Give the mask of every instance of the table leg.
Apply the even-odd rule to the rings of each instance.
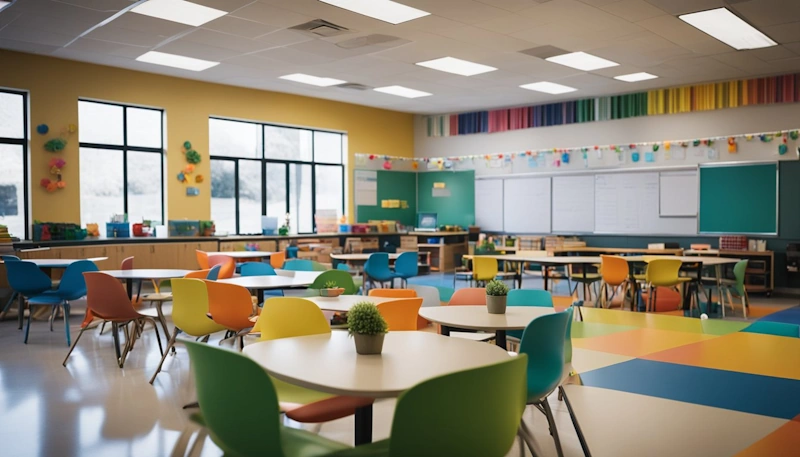
[[[265,292],[263,289],[259,289],[256,291],[257,301],[257,305],[260,304],[262,304],[264,302],[264,298]]]
[[[368,444],[372,442],[373,405],[369,405],[357,408],[355,412],[355,444],[356,446],[364,444]]]
[[[126,285],[127,293],[129,300],[132,300],[133,296],[133,279],[126,279]]]
[[[724,305],[722,294],[722,285],[721,281],[722,275],[722,266],[718,264],[715,266],[716,280],[717,291],[718,297],[720,303],[723,319],[725,315]]]
[[[516,268],[517,277],[518,289],[522,289],[523,276],[523,263],[521,262],[517,262],[517,270]]]
[[[549,266],[545,265],[542,265],[543,271],[543,279],[544,283],[543,288],[546,292],[548,290],[549,272]]]
[[[448,326],[442,325],[441,326],[441,334],[444,336],[450,336],[450,329]]]
[[[503,350],[507,350],[506,343],[506,331],[504,330],[498,330],[494,333],[496,334],[495,342],[496,340],[496,345],[503,349]]]

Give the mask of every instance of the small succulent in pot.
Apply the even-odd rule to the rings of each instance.
[[[509,289],[507,285],[501,281],[493,280],[486,284],[486,295],[487,309],[490,314],[505,314],[506,310],[506,302]]]
[[[376,306],[372,303],[367,301],[363,301],[356,304],[349,310],[347,318],[348,328],[349,334],[354,337],[357,353],[365,355],[372,354],[381,354],[384,337],[388,330],[388,325]]]
[[[339,287],[335,281],[331,280],[325,282],[320,290],[320,296],[327,297],[335,297],[340,295],[344,293],[344,289]]]

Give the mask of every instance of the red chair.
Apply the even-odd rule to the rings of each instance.
[[[455,291],[447,305],[458,305],[463,306],[467,305],[482,306],[486,306],[486,292],[484,288],[463,288]]]
[[[232,278],[235,272],[235,261],[232,257],[224,255],[213,255],[207,257],[208,265],[208,269],[217,265],[221,267],[218,274],[218,279],[225,279]]]
[[[250,293],[246,288],[233,284],[228,284],[205,280],[208,293],[208,307],[210,316],[213,321],[227,329],[229,333],[233,333],[233,338],[239,338],[240,350],[244,345],[243,337],[254,325],[254,321],[250,318],[254,316],[254,306]]]
[[[208,263],[208,255],[205,251],[197,250],[196,251],[196,258],[200,269],[209,269],[210,267]]]

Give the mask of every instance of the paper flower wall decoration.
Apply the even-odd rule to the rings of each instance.
[[[36,128],[37,133],[43,135],[47,133],[48,133],[49,129],[48,125],[46,124],[39,124]]]
[[[193,149],[190,141],[185,141],[183,144],[183,152],[185,156],[186,161],[191,164],[197,164],[201,162],[201,155],[197,151]]]
[[[60,138],[55,138],[48,141],[44,144],[45,151],[56,153],[54,152],[59,152],[63,151],[67,143],[66,139]]]
[[[195,176],[195,182],[198,183],[202,183],[204,180],[204,176],[201,174],[199,174]]]

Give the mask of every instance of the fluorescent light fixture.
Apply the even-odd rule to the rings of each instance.
[[[618,63],[605,59],[583,52],[575,52],[551,57],[544,60],[585,71],[589,71],[616,66],[618,66]]]
[[[437,59],[415,63],[417,65],[437,70],[465,76],[471,76],[498,70],[496,68],[451,57],[444,57]]]
[[[422,97],[430,96],[433,94],[397,85],[392,85],[394,86],[389,86],[376,88],[373,90],[380,92],[412,99]]]
[[[197,71],[202,71],[220,64],[217,62],[210,61],[155,51],[150,51],[136,58],[137,61],[172,67],[182,69]]]
[[[389,0],[319,0],[324,3],[393,24],[397,24],[405,22],[432,14],[431,13]]]
[[[281,76],[280,79],[288,80],[301,83],[322,87],[327,87],[345,83],[346,81],[335,79],[334,78],[320,77],[305,74],[298,73],[292,74]]]
[[[11,3],[10,1],[0,0],[0,10],[7,6]]]
[[[681,15],[678,17],[683,21],[738,50],[763,48],[777,45],[777,43],[755,28],[734,14],[726,8],[721,8]]]
[[[640,73],[635,73],[617,76],[613,78],[615,79],[627,82],[635,82],[647,80],[654,79],[658,78],[658,76],[645,72],[638,72]]]
[[[228,14],[228,12],[200,5],[182,0],[149,0],[131,9],[131,12],[189,25],[197,27],[220,17]]]
[[[560,94],[572,92],[578,90],[568,86],[550,82],[539,82],[522,85],[520,86],[521,88],[551,94]]]

